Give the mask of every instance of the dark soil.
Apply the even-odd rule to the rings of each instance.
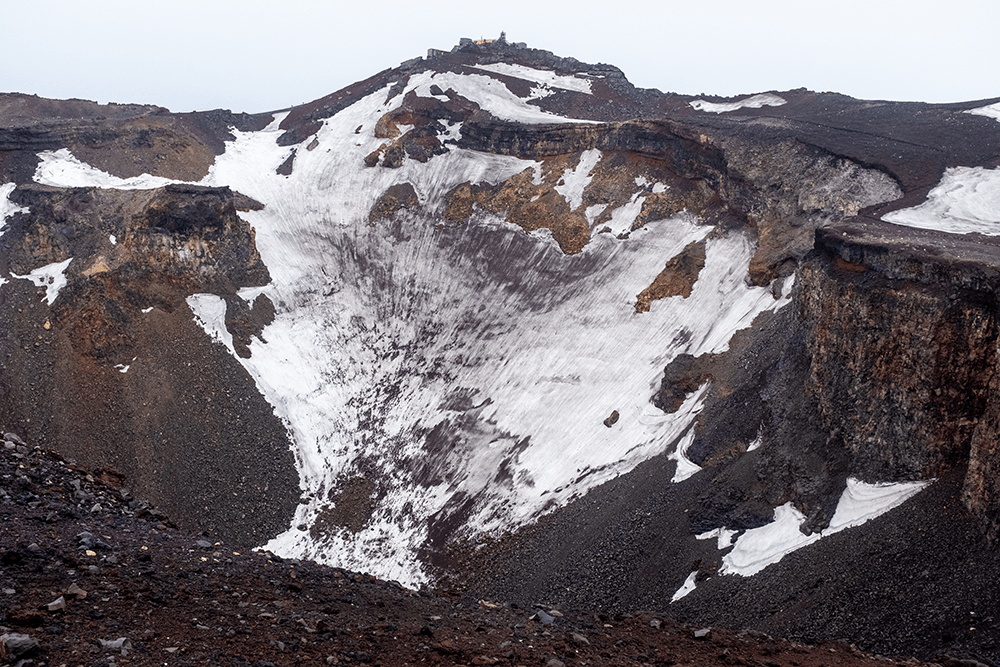
[[[883,665],[894,661],[866,655],[843,643],[808,646],[753,633],[689,627],[650,613],[603,615],[544,604],[519,606],[453,595],[411,590],[361,574],[278,557],[265,552],[248,553],[175,530],[166,516],[120,490],[121,476],[108,471],[87,473],[54,454],[20,445],[11,450],[5,444],[0,453],[0,632],[13,649],[18,646],[15,635],[25,635],[39,645],[28,653],[1,658],[11,665],[310,665],[314,664],[573,665],[636,665],[727,664],[763,667]]]

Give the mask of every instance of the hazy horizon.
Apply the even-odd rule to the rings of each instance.
[[[640,3],[579,2],[539,4],[519,0],[473,9],[452,0],[418,8],[394,1],[381,4],[377,18],[365,7],[339,7],[313,0],[290,0],[279,6],[262,0],[197,2],[176,0],[168,8],[140,6],[120,0],[97,0],[87,3],[55,0],[7,7],[0,54],[7,65],[0,75],[0,90],[60,99],[77,98],[106,102],[157,104],[178,112],[219,108],[252,112],[270,111],[311,101],[434,48],[449,49],[462,37],[495,37],[505,30],[509,39],[591,63],[605,62],[620,67],[635,86],[685,94],[729,96],[799,88],[837,92],[864,99],[958,102],[1000,97],[993,33],[1000,22],[1000,4],[978,0],[954,0],[947,11],[886,0],[851,0],[820,6],[788,0],[765,0],[757,4],[722,0],[693,3],[667,2],[648,7]]]

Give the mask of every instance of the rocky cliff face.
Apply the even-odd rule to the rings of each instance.
[[[869,222],[846,228],[826,230],[818,238],[815,256],[802,273],[804,280],[803,314],[811,324],[811,390],[816,393],[828,430],[840,437],[851,454],[857,474],[879,479],[928,478],[968,464],[962,500],[992,538],[996,537],[995,513],[996,497],[990,460],[994,451],[997,353],[996,261],[991,257],[995,244],[986,239],[951,241],[942,249],[939,238]]]

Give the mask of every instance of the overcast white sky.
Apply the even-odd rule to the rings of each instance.
[[[1000,0],[686,0],[542,2],[535,0],[400,2],[396,0],[336,2],[313,0],[38,0],[27,2],[4,1],[0,8],[0,92],[34,93],[46,97],[160,104],[176,111],[222,108],[252,112],[273,110],[312,100],[425,52],[428,47],[449,49],[462,37],[495,37],[504,29],[509,39],[589,62],[606,62],[620,67],[635,85],[688,94],[732,95],[804,87],[817,91],[832,90],[860,98],[948,102],[1000,97]]]

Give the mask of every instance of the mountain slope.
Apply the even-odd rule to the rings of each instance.
[[[2,404],[12,427],[73,457],[122,470],[138,490],[189,527],[215,532],[229,541],[360,570],[414,585],[500,563],[493,576],[464,583],[506,598],[532,590],[552,597],[585,581],[581,601],[664,607],[683,590],[682,614],[755,573],[795,549],[822,563],[821,543],[904,502],[934,478],[964,473],[962,513],[988,533],[996,495],[991,485],[996,333],[992,244],[888,224],[939,215],[906,213],[957,167],[974,170],[979,231],[997,221],[990,177],[1000,158],[1000,128],[982,103],[939,105],[862,102],[831,94],[791,91],[727,101],[696,100],[633,88],[619,71],[506,44],[471,45],[408,63],[302,107],[269,115],[189,114],[127,108],[110,117],[84,104],[38,109],[38,121],[7,113],[1,150],[0,307],[8,314]],[[152,160],[162,142],[183,133],[201,158]],[[550,541],[575,521],[595,524],[556,550]],[[511,573],[525,560],[536,563],[530,585]]]

